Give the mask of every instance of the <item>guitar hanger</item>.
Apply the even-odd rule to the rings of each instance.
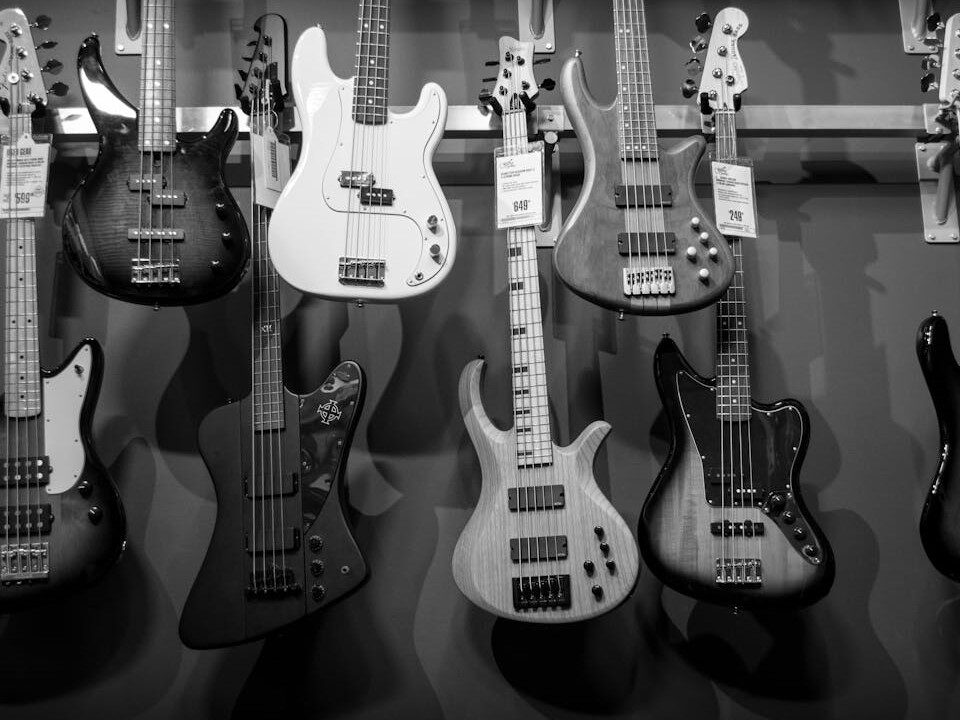
[[[120,55],[142,55],[142,41],[141,0],[116,0],[115,25],[115,54]]]
[[[554,0],[518,0],[519,38],[521,42],[534,41],[535,53],[554,53],[556,48],[554,25]],[[529,18],[528,23],[524,18]]]
[[[935,11],[933,0],[898,0],[900,11],[904,51],[909,54],[925,54],[936,50],[938,42],[937,35],[944,27],[939,13]]]

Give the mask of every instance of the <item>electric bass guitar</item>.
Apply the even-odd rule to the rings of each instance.
[[[459,397],[464,421],[480,460],[483,482],[479,504],[456,544],[452,569],[459,589],[476,605],[496,615],[526,622],[557,623],[588,619],[613,609],[631,593],[638,575],[638,551],[630,530],[597,486],[592,470],[596,453],[611,427],[601,420],[590,425],[573,444],[562,449],[552,442],[542,328],[535,222],[507,230],[514,428],[505,431],[494,427],[485,412],[481,400],[482,359],[467,364],[460,378]],[[538,89],[532,73],[533,45],[505,37],[499,42],[500,62],[496,92],[482,96],[502,117],[505,156],[507,160],[529,152],[527,115]]]
[[[292,63],[294,97],[303,124],[303,145],[297,167],[279,200],[271,221],[270,248],[278,273],[302,292],[329,298],[361,301],[394,301],[424,293],[434,288],[450,272],[456,252],[456,231],[450,210],[432,168],[433,153],[443,134],[448,106],[443,90],[432,82],[423,87],[418,104],[406,114],[392,113],[388,107],[391,0],[359,0],[356,76],[345,80],[334,75],[328,62],[325,33],[318,26],[307,29],[297,42]]]
[[[125,520],[118,492],[96,454],[91,441],[91,425],[103,371],[103,355],[99,344],[90,338],[79,344],[59,368],[50,372],[41,368],[40,355],[36,250],[37,238],[36,218],[44,216],[50,136],[34,138],[32,116],[43,117],[47,93],[42,74],[62,67],[56,59],[39,66],[32,29],[47,29],[50,19],[42,15],[32,25],[19,9],[0,10],[0,32],[4,83],[0,87],[6,123],[0,141],[0,216],[5,246],[3,284],[5,365],[0,448],[0,614],[22,608],[96,580],[116,563],[125,545]],[[62,96],[68,88],[55,82],[49,92]],[[46,40],[38,49],[50,48],[57,43]]]
[[[731,282],[733,265],[730,249],[695,197],[693,178],[706,144],[703,138],[696,135],[664,153],[659,149],[643,0],[614,0],[615,39],[618,97],[608,107],[601,107],[589,92],[580,54],[565,63],[560,82],[563,101],[583,151],[585,172],[581,194],[558,236],[554,257],[555,269],[565,284],[588,301],[624,313],[659,315],[687,312],[715,303]]]
[[[243,275],[249,253],[248,233],[241,213],[223,180],[223,166],[238,133],[238,120],[233,110],[223,110],[214,126],[196,141],[178,141],[176,124],[174,0],[143,0],[143,45],[139,113],[118,93],[103,67],[99,39],[94,34],[82,41],[77,62],[82,93],[100,140],[97,162],[69,201],[63,221],[65,254],[82,279],[96,291],[121,300],[150,305],[185,305],[207,301],[231,290]]]
[[[807,605],[827,594],[835,574],[831,548],[803,502],[798,482],[800,467],[808,445],[810,423],[802,404],[791,399],[765,405],[752,400],[751,392],[746,305],[741,238],[730,237],[735,269],[733,282],[717,307],[716,377],[700,377],[670,338],[662,340],[655,353],[655,381],[670,424],[672,438],[668,457],[643,506],[639,528],[640,548],[646,563],[663,582],[678,591],[700,599],[734,606]],[[719,162],[738,162],[735,110],[748,83],[737,43],[748,27],[747,15],[735,8],[725,8],[716,17],[699,95],[701,108],[708,110],[716,139],[716,157]]]
[[[254,26],[259,34],[251,63],[237,94],[250,119],[253,220],[251,359],[252,394],[211,412],[199,429],[199,448],[214,481],[218,505],[216,526],[203,564],[180,618],[180,637],[191,648],[222,647],[252,640],[284,627],[333,602],[361,584],[367,576],[366,564],[345,518],[346,500],[343,478],[351,440],[364,400],[364,378],[360,367],[351,361],[339,364],[315,392],[301,397],[284,388],[279,283],[268,252],[268,225],[273,206],[290,171],[289,149],[278,120],[284,116],[286,73],[286,26],[280,15],[263,15]]]

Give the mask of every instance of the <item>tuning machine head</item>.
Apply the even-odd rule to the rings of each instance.
[[[939,85],[936,81],[936,76],[932,72],[924,75],[920,81],[920,90],[925,93],[939,88]]]
[[[921,61],[921,68],[926,72],[931,70],[938,69],[941,65],[939,54],[934,53],[924,57]]]
[[[556,84],[555,80],[550,78],[546,78],[539,84],[539,88],[548,91],[554,91]]]
[[[47,94],[53,95],[59,97],[65,96],[70,88],[64,83],[62,82],[54,82],[47,91]]]
[[[47,15],[41,14],[36,17],[33,23],[29,26],[38,30],[43,31],[47,30],[50,26],[51,22],[51,18]]]
[[[698,54],[706,50],[708,46],[707,40],[701,35],[696,35],[689,41],[689,45],[694,54]]]
[[[940,14],[941,13],[935,12],[926,17],[926,27],[929,32],[937,32],[944,29],[945,27]]]
[[[712,25],[712,20],[710,14],[706,12],[703,12],[695,18],[695,25],[698,33],[704,33],[711,29]]]
[[[681,89],[684,98],[689,99],[695,95],[699,89],[697,83],[693,79],[689,78],[683,82]]]
[[[59,42],[52,40],[47,40],[34,47],[38,51],[51,49],[57,46]]]
[[[697,76],[703,72],[703,63],[696,55],[687,60],[684,66],[689,76]]]
[[[54,59],[49,59],[41,68],[42,72],[54,75],[59,74],[63,67],[63,63],[58,60]]]

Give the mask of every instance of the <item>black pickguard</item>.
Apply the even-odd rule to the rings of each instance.
[[[935,314],[925,320],[919,328],[916,341],[918,358],[934,404],[940,430],[940,458],[922,510],[919,527],[922,544],[930,560],[937,570],[954,581],[960,581],[960,489],[956,456],[956,444],[960,422],[960,371],[953,354],[947,324],[943,317]]]
[[[177,191],[185,197],[185,206],[161,209],[151,206],[148,193],[130,191],[130,178],[139,178],[150,169],[151,155],[138,149],[137,113],[113,86],[103,66],[96,36],[84,40],[77,59],[86,103],[99,135],[99,153],[96,163],[68,203],[63,222],[64,246],[67,257],[80,276],[98,292],[127,301],[152,305],[184,305],[206,301],[230,291],[242,277],[249,254],[248,232],[240,210],[223,181],[223,166],[238,133],[238,119],[233,111],[225,109],[209,132],[193,142],[179,141],[175,152],[166,155],[162,166],[165,191]],[[183,240],[154,241],[149,257],[158,261],[179,258],[179,283],[135,284],[132,279],[132,259],[149,253],[128,235],[131,230],[149,226],[173,228],[185,231]]]
[[[89,339],[79,346],[58,369],[43,372],[45,378],[72,371],[70,366],[83,345],[91,346],[92,360],[87,392],[79,419],[81,440],[85,453],[85,463],[81,474],[71,489],[59,494],[50,494],[43,490],[0,486],[0,508],[9,505],[49,504],[52,517],[48,534],[32,538],[48,544],[49,578],[28,583],[0,585],[0,614],[31,606],[97,580],[117,562],[125,545],[126,531],[125,517],[117,489],[94,451],[90,430],[103,372],[103,356],[99,343]],[[16,452],[6,451],[3,458],[8,461],[16,455],[43,456],[47,454],[43,425],[44,415],[18,422],[0,422],[0,448],[19,448]],[[0,533],[0,545],[7,542],[6,536]]]
[[[216,525],[202,568],[191,590],[180,621],[180,637],[187,646],[195,648],[223,647],[253,640],[284,627],[329,604],[361,585],[367,575],[367,566],[346,519],[346,498],[343,477],[352,436],[362,408],[365,388],[362,372],[357,363],[345,362],[336,367],[319,389],[303,398],[285,391],[285,428],[275,441],[274,490],[283,495],[271,494],[269,481],[253,469],[252,446],[262,440],[253,432],[252,397],[216,409],[200,424],[199,439],[201,453],[213,478],[218,504]],[[262,572],[265,566],[268,578],[262,592],[251,592],[252,573]],[[255,509],[251,495],[273,497],[273,503],[260,502]],[[286,587],[278,589],[277,580],[282,578]]]

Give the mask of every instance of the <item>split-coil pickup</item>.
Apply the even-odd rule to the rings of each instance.
[[[509,510],[513,512],[536,511],[554,509],[561,509],[565,507],[565,490],[563,485],[539,485],[526,487],[508,489],[508,498]]]
[[[153,192],[151,195],[151,204],[156,207],[184,207],[187,201],[185,193],[177,191],[172,192]]]
[[[127,238],[131,241],[185,241],[185,232],[183,229],[161,228],[143,228],[141,229],[133,228],[128,230]]]
[[[159,176],[129,176],[127,182],[128,189],[133,192],[142,192],[156,188],[166,188],[166,181],[165,177]]]
[[[510,551],[511,561],[515,563],[539,562],[561,560],[568,559],[568,540],[566,536],[540,536],[527,538],[514,538],[510,540]]]
[[[371,173],[360,171],[340,171],[338,178],[338,182],[342,188],[356,188],[369,187],[375,184],[375,176]]]
[[[394,202],[394,191],[390,189],[364,186],[360,190],[360,204],[370,206],[392,206]]]
[[[676,235],[672,232],[632,232],[630,233],[619,233],[617,240],[619,254],[623,256],[644,255],[676,254]]]

